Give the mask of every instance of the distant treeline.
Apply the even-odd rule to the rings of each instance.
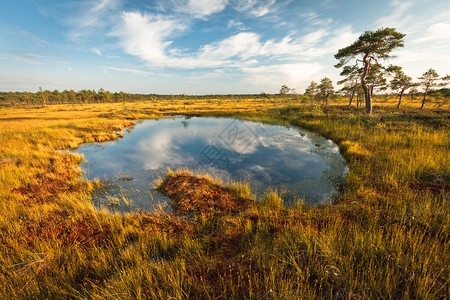
[[[57,90],[52,91],[46,90],[37,93],[25,92],[0,92],[0,106],[36,106],[43,105],[66,104],[108,103],[121,102],[127,102],[157,100],[183,100],[206,99],[247,99],[285,97],[287,95],[269,95],[264,93],[260,94],[242,94],[236,95],[232,94],[224,95],[187,95],[183,94],[179,95],[138,94],[133,94],[122,92],[117,92],[113,93],[102,89],[98,91],[92,90],[83,90],[76,92],[73,90],[65,90],[61,92]]]
[[[170,100],[179,100],[224,99],[255,99],[268,98],[266,99],[285,98],[294,99],[303,102],[309,101],[309,97],[301,94],[268,94],[264,93],[256,94],[236,94],[198,95],[184,95],[186,94],[174,95],[142,94],[133,94],[122,92],[116,92],[114,93],[100,89],[99,91],[91,90],[83,90],[76,92],[73,90],[65,90],[61,92],[57,90],[52,91],[46,90],[37,93],[25,92],[0,92],[0,106],[6,107],[25,106],[39,106],[44,105],[67,104],[109,103],[122,102],[147,101]],[[429,96],[435,96],[438,92],[440,96],[446,98],[450,96],[450,89],[445,88],[434,92]],[[414,95],[418,96],[424,93],[417,93]],[[334,97],[339,96],[335,93]],[[382,95],[385,97],[389,95]]]

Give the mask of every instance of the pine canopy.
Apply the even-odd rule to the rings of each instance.
[[[367,31],[360,36],[353,44],[339,50],[335,57],[335,58],[340,60],[336,67],[342,67],[357,56],[363,55],[364,56],[368,55],[371,58],[375,60],[382,59],[386,59],[390,57],[390,53],[393,49],[404,46],[403,37],[404,39],[405,34],[397,32],[395,28],[382,28],[375,31]]]

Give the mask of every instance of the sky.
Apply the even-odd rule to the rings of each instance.
[[[401,65],[407,75],[416,78],[430,68],[434,68],[442,76],[450,73],[450,1],[446,0],[381,0],[375,1],[351,0],[116,0],[2,0],[0,12],[0,91],[22,91],[37,92],[40,87],[49,90],[105,89],[114,92],[153,94],[239,94],[278,93],[282,84],[302,93],[312,80],[319,82],[322,77],[330,77],[336,86],[340,71],[333,66],[338,62],[334,57],[338,50],[352,44],[365,30],[375,30],[382,27],[393,27],[405,35],[405,47],[395,51],[396,57],[384,63]]]

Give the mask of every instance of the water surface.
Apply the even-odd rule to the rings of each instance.
[[[96,178],[109,181],[108,187],[94,193],[94,199],[99,206],[113,205],[120,211],[152,210],[161,205],[167,204],[167,198],[154,190],[154,183],[158,176],[163,176],[168,167],[175,169],[181,167],[208,172],[225,180],[247,180],[251,182],[252,192],[258,197],[268,188],[280,191],[286,204],[291,205],[302,197],[306,202],[316,204],[330,201],[335,196],[347,169],[336,144],[300,128],[269,125],[261,123],[224,118],[182,118],[148,120],[138,123],[134,129],[127,131],[123,139],[105,143],[84,144],[78,148],[78,152],[84,154],[86,161],[81,165],[85,175],[90,181]]]

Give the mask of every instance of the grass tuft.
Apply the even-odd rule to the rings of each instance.
[[[191,213],[208,214],[221,214],[236,213],[248,207],[254,203],[252,199],[239,196],[239,194],[247,194],[241,192],[242,188],[238,186],[234,189],[223,187],[218,184],[213,182],[210,178],[202,177],[197,177],[185,171],[181,171],[177,172],[169,171],[165,179],[159,184],[158,189],[169,197],[174,208],[177,214],[184,215]]]

